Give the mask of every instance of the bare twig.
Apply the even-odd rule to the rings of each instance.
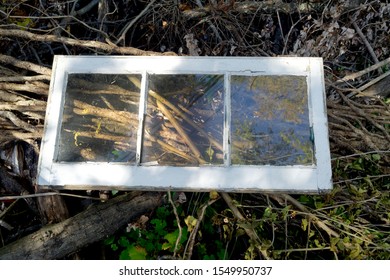
[[[0,227],[3,227],[10,231],[14,228],[11,226],[11,225],[4,221],[0,219]]]
[[[219,33],[217,28],[216,27],[210,20],[211,19],[206,18],[206,22],[210,25],[210,27],[213,31],[217,38],[220,43],[223,41],[222,38]],[[199,8],[204,9],[204,7],[200,0],[196,0],[196,4],[197,4]]]
[[[373,79],[369,82],[358,88],[359,91],[363,91],[369,87],[375,84],[383,79],[389,75],[390,75],[390,72],[387,72],[383,74],[374,79]]]
[[[280,11],[276,10],[277,17],[280,31],[281,32],[281,36],[283,40],[284,46],[285,47],[287,43],[286,39],[284,35],[283,28],[280,17],[279,12]]]
[[[358,177],[344,180],[340,180],[340,181],[333,182],[333,184],[339,184],[349,182],[361,180],[374,179],[385,178],[390,177],[390,174],[385,174],[381,175],[375,175],[362,177]]]
[[[354,80],[370,72],[375,70],[388,64],[390,64],[390,57],[388,58],[369,67],[368,67],[365,69],[358,72],[347,75],[341,79],[337,80],[335,83],[337,84],[345,82],[350,80]]]
[[[36,75],[34,76],[16,76],[4,77],[0,77],[0,82],[18,82],[35,81],[43,80],[50,81],[51,76],[47,75]]]
[[[0,83],[0,90],[22,91],[25,91],[34,93],[47,96],[48,95],[49,87],[48,85],[43,83],[37,84],[28,84],[4,83]]]
[[[74,11],[74,15],[78,15],[80,16],[88,12],[98,4],[100,0],[92,0],[91,2],[86,5],[82,8],[76,11]]]
[[[98,49],[110,53],[114,53],[132,55],[146,56],[167,55],[171,56],[176,54],[172,52],[168,52],[162,53],[150,51],[144,51],[136,48],[130,47],[119,47],[114,45],[101,42],[94,41],[78,40],[65,37],[58,37],[60,36],[46,34],[46,35],[35,34],[27,31],[16,29],[0,29],[0,36],[7,37],[14,37],[26,39],[33,41],[54,42],[63,43],[67,45]]]
[[[305,213],[316,225],[328,233],[329,236],[338,237],[339,237],[339,234],[330,228],[323,222],[317,217],[313,214],[303,205],[298,201],[289,195],[287,194],[279,194],[281,195],[276,195],[283,198],[291,203],[301,211]],[[273,196],[272,196],[270,197],[275,197]]]
[[[38,73],[47,76],[51,76],[51,69],[43,66],[37,65],[33,63],[25,61],[21,61],[11,56],[4,55],[0,54],[0,62],[7,64],[10,64],[19,68],[20,68]],[[0,28],[0,34],[1,32],[2,28],[1,30]]]
[[[123,45],[125,43],[125,39],[126,35],[129,30],[141,17],[145,15],[153,4],[154,4],[155,0],[152,0],[135,18],[131,21],[121,30],[120,35],[118,39],[115,43],[116,45],[123,41]]]
[[[209,206],[219,199],[219,196],[218,198],[209,200],[200,207],[200,212],[197,219],[196,223],[189,236],[184,253],[184,257],[182,258],[190,260],[192,255],[193,249],[195,243],[195,239],[200,225],[203,220],[207,207]]]
[[[341,93],[340,95],[343,99],[349,106],[351,109],[359,115],[365,118],[369,121],[370,121],[372,125],[373,125],[378,129],[383,132],[384,135],[389,142],[390,142],[390,136],[386,129],[382,126],[377,123],[373,118],[368,115],[362,110],[353,105],[352,101],[350,100]],[[377,148],[376,150],[378,150]]]
[[[381,81],[385,78],[390,75],[390,71],[386,72],[372,80],[365,84],[359,88],[357,89],[361,92],[360,93],[358,92],[359,95],[366,96],[385,95],[388,91],[387,92],[387,88],[388,87],[384,88],[379,85],[386,83],[387,83],[388,79],[387,79],[382,82]],[[378,84],[378,86],[367,89],[370,87],[377,84]],[[350,97],[354,95],[355,94],[350,94],[346,97]]]
[[[175,244],[174,253],[173,257],[176,257],[176,255],[180,241],[182,237],[182,228],[180,224],[180,219],[178,215],[176,207],[172,199],[170,191],[168,191],[168,199],[170,203],[173,208],[174,214],[176,218],[177,224],[179,231],[179,233]]]
[[[364,133],[364,132],[352,125],[350,121],[349,121],[344,118],[339,117],[334,114],[330,112],[328,112],[328,115],[333,118],[339,122],[344,124],[348,126],[352,132],[353,132],[360,137],[369,148],[373,150],[380,150],[377,145],[373,142],[371,138]]]
[[[356,31],[363,41],[368,51],[373,59],[375,63],[379,63],[379,61],[371,45],[368,41],[366,37],[364,35],[362,31],[358,25],[357,25],[356,21],[353,21],[352,24]],[[379,69],[379,72],[381,72],[381,69]]]
[[[34,133],[40,130],[36,127],[18,118],[13,112],[7,111],[0,111],[0,117],[3,117],[9,120],[16,126],[30,132]]]
[[[271,259],[268,255],[267,251],[261,247],[262,242],[261,241],[254,229],[249,227],[245,227],[244,229],[246,233],[253,242],[255,242],[256,246],[257,249],[262,256],[266,259]],[[232,211],[234,215],[238,220],[242,221],[246,221],[245,217],[244,217],[233,202],[233,201],[229,194],[224,192],[222,192],[218,194],[220,194],[227,204]]]
[[[390,151],[368,151],[370,152],[361,153],[351,154],[349,155],[336,157],[331,159],[333,162],[333,160],[337,160],[347,158],[358,156],[360,157],[361,156],[371,154],[383,154],[390,153]]]

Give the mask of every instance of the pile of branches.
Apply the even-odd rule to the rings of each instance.
[[[346,165],[350,164],[350,155],[377,153],[380,157],[381,185],[388,186],[390,138],[390,110],[388,101],[390,80],[388,75],[390,62],[389,35],[390,5],[377,1],[236,1],[232,0],[224,1],[173,1],[81,0],[71,1],[49,0],[4,0],[0,5],[0,137],[1,173],[0,194],[15,195],[36,193],[35,185],[36,167],[45,118],[46,103],[49,89],[53,56],[61,54],[72,55],[88,54],[93,55],[184,55],[233,56],[275,56],[280,55],[303,56],[319,56],[324,58],[329,125],[332,156],[338,160],[343,160]],[[31,223],[36,224],[61,221],[69,216],[63,200],[51,198],[45,202],[26,199],[32,215],[40,220]],[[298,208],[311,219],[315,218],[309,209],[290,196],[273,198],[282,205],[288,203]],[[47,203],[62,205],[63,211],[47,211]],[[233,208],[237,218],[246,219],[237,209]],[[260,257],[268,257],[267,252],[259,250]],[[333,231],[326,230],[330,236],[341,236]],[[352,180],[355,178],[339,178],[335,173],[335,179]],[[250,231],[247,235],[260,242]],[[0,201],[4,211],[9,206]],[[235,207],[224,194],[225,200]],[[12,223],[8,228],[18,226]]]

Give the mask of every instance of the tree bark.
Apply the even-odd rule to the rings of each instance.
[[[161,197],[160,193],[150,192],[143,193],[139,192],[132,192],[112,199],[107,202],[91,206],[83,212],[60,223],[47,226],[38,231],[8,245],[0,249],[0,259],[61,259],[89,244],[99,241],[108,236],[113,234],[132,219],[159,206],[161,202]]]

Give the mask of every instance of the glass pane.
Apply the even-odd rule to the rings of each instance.
[[[307,165],[313,164],[313,145],[309,119],[306,76],[232,76],[231,80],[232,126],[232,151],[231,160],[232,164],[253,165],[294,165],[298,164]]]
[[[205,164],[223,164],[223,110],[224,106],[223,97],[224,80],[222,75],[149,75],[149,89],[145,122],[141,162],[145,165],[195,166]]]
[[[141,80],[141,75],[81,74],[69,74],[65,97],[65,103],[60,134],[57,161],[76,162],[90,161],[99,162],[135,162],[140,90],[129,80],[132,76]]]

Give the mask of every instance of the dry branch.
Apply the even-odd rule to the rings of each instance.
[[[6,83],[0,83],[0,90],[22,91],[24,91],[38,94],[47,96],[48,94],[49,86],[45,84],[41,83],[37,84],[37,83],[26,84]]]
[[[127,55],[149,56],[164,55],[176,55],[175,53],[171,52],[162,53],[150,51],[144,51],[136,48],[130,47],[119,47],[113,44],[109,44],[101,42],[93,41],[80,40],[64,37],[60,37],[55,35],[45,34],[37,34],[22,30],[14,29],[0,29],[0,36],[5,37],[17,38],[21,38],[33,41],[46,42],[56,42],[61,43],[72,46],[76,46],[80,47],[97,49],[109,53],[115,53]]]
[[[379,61],[371,45],[368,41],[366,37],[364,35],[362,31],[358,25],[357,25],[356,21],[353,21],[352,24],[356,31],[363,41],[363,42],[370,54],[376,64],[380,62]]]
[[[4,77],[0,77],[0,82],[18,82],[35,81],[43,80],[50,81],[51,76],[47,75],[37,75],[35,76],[18,76]]]
[[[9,111],[0,111],[0,117],[3,117],[9,120],[16,126],[25,130],[29,132],[35,133],[39,131],[40,130],[36,127],[20,119],[13,113]]]
[[[133,192],[90,207],[83,212],[60,223],[49,225],[36,232],[10,244],[0,249],[0,259],[11,259],[15,260],[28,259],[32,260],[43,259],[60,259],[88,245],[101,240],[113,234],[120,228],[125,225],[132,219],[159,206],[161,202],[161,194],[152,192],[146,193]]]
[[[4,63],[5,64],[10,64],[19,68],[20,68],[38,73],[43,75],[50,76],[52,71],[50,70],[52,69],[43,66],[37,65],[33,63],[25,61],[21,61],[11,56],[4,55],[0,54],[0,62]],[[0,28],[0,34],[2,29],[1,30]],[[29,34],[33,35],[32,33]],[[8,35],[11,36],[13,35]]]
[[[388,64],[390,64],[390,58],[388,58],[384,60],[379,62],[380,63],[375,63],[375,64],[365,69],[358,72],[347,75],[341,79],[337,80],[335,83],[337,84],[345,82],[352,80],[354,80],[370,72],[375,70]]]

